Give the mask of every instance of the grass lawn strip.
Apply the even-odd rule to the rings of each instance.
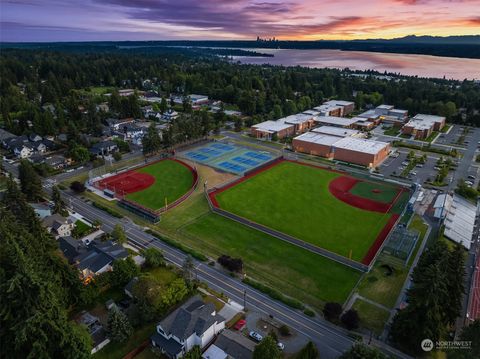
[[[193,176],[190,169],[178,162],[170,160],[164,160],[148,166],[138,169],[137,172],[150,174],[156,178],[155,183],[151,186],[141,191],[133,193],[127,195],[126,198],[151,209],[156,210],[165,206],[165,197],[168,203],[171,203],[179,198],[191,188],[193,180]]]
[[[389,317],[390,313],[386,310],[379,307],[361,299],[357,299],[352,307],[354,309],[358,311],[360,319],[360,323],[362,327],[372,330],[375,334],[380,335],[382,332],[385,324]]]
[[[328,183],[340,175],[332,172],[289,162],[283,162],[274,167],[251,178],[217,195],[217,199],[220,207],[233,213],[331,251],[347,257],[352,250],[352,260],[361,261],[389,219],[389,215],[356,208],[336,199],[330,192],[328,188]]]

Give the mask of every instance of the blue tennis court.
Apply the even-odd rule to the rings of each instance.
[[[278,156],[268,151],[259,151],[233,144],[218,142],[210,142],[210,143],[196,147],[185,152],[179,154],[179,156],[192,161],[203,164],[225,171],[239,175],[243,175],[247,171],[251,170],[267,162],[272,160]]]

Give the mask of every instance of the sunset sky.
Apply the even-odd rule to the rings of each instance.
[[[175,39],[253,39],[257,36],[304,40],[333,39],[391,38],[413,34],[446,36],[453,35],[480,34],[480,0],[292,0],[288,1],[250,0],[1,0],[0,41],[79,41],[102,40],[152,40]]]

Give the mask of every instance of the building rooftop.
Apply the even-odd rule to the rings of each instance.
[[[304,114],[314,116],[319,116],[320,114],[320,112],[315,110],[307,110],[302,113]]]
[[[368,110],[358,115],[358,117],[363,118],[372,119],[376,119],[380,117],[381,115],[382,114],[378,113],[374,110]]]
[[[278,121],[270,121],[270,120],[251,126],[257,130],[261,130],[265,132],[273,133],[292,127],[292,125],[290,124],[286,124],[282,122]]]
[[[338,117],[332,116],[319,116],[314,118],[315,121],[321,123],[331,125],[344,127],[348,127],[354,124],[357,120],[349,118]]]
[[[453,196],[453,200],[448,210],[444,223],[445,226],[444,235],[448,238],[462,245],[468,249],[470,248],[474,231],[476,213],[477,207],[462,197],[455,194]]]
[[[210,328],[215,322],[219,323],[225,320],[224,318],[216,313],[214,305],[211,303],[204,303],[200,296],[196,295],[190,299],[179,308],[173,312],[160,322],[159,324],[163,331],[168,335],[172,335],[181,340],[185,340],[195,333],[199,336],[202,336],[206,330]]]
[[[313,120],[314,116],[306,114],[301,113],[299,114],[291,115],[280,119],[277,121],[282,122],[288,124],[302,124],[309,121]]]
[[[294,140],[298,140],[327,146],[330,146],[336,143],[340,138],[337,136],[333,136],[325,134],[313,132],[307,132],[294,138]]]
[[[335,148],[339,148],[346,149],[353,151],[372,154],[376,154],[390,144],[389,143],[365,139],[361,139],[353,137],[346,137],[337,141],[334,145]]]
[[[378,106],[377,105],[377,109],[385,110],[389,110],[389,111],[395,108],[393,107],[395,106],[383,104]]]
[[[325,102],[324,105],[337,106],[347,106],[354,105],[354,102],[341,100],[332,100]]]
[[[360,132],[356,130],[337,127],[331,126],[321,126],[310,130],[313,132],[325,134],[340,137],[354,136],[359,134]]]
[[[433,115],[425,114],[418,114],[411,119],[413,120],[417,120],[421,121],[434,123],[437,122],[443,122],[445,119],[445,117]]]

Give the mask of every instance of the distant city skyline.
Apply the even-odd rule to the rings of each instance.
[[[0,11],[0,40],[11,42],[143,40],[210,39],[254,39],[258,36],[295,40],[390,38],[401,37],[408,35],[428,35],[439,36],[480,34],[480,0],[371,0],[367,1],[349,0],[291,0],[287,1],[215,0],[194,1],[190,0],[1,0]]]

